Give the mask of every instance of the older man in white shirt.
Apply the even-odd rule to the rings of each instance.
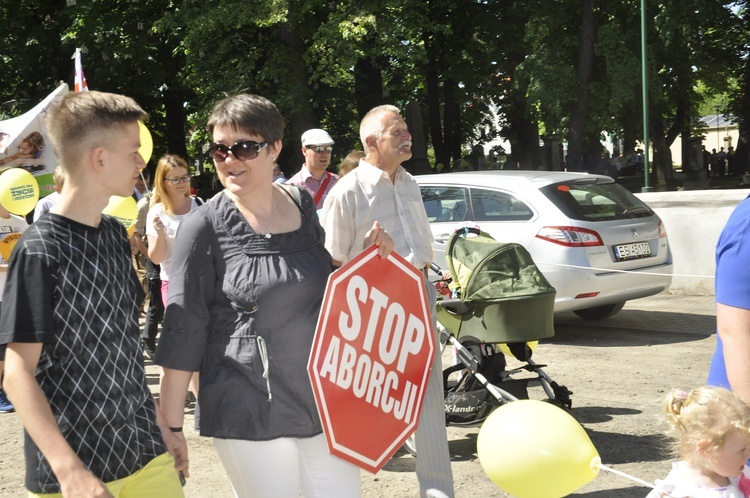
[[[432,259],[431,245],[433,240],[417,183],[400,164],[411,158],[411,134],[397,107],[386,105],[373,108],[363,119],[360,126],[360,137],[366,156],[352,172],[341,178],[325,200],[321,214],[321,221],[326,233],[325,245],[338,265],[346,263],[373,243],[378,244],[380,255],[387,255],[391,249],[395,250],[417,268],[424,272],[428,298],[434,303],[436,299],[436,290],[427,280],[426,270]],[[454,496],[452,472],[445,425],[443,381],[439,347],[435,357],[417,431],[418,453],[416,468],[422,496]],[[433,306],[433,324],[436,319]]]

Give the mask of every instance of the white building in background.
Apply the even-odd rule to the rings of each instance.
[[[718,153],[723,146],[724,151],[728,151],[729,147],[736,149],[739,136],[738,125],[732,121],[729,116],[719,114],[700,118],[706,127],[703,131],[704,140],[703,144],[709,153],[714,148]],[[671,150],[673,164],[676,166],[682,166],[682,143],[679,135],[670,148]]]

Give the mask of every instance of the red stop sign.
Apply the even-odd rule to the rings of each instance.
[[[373,473],[377,473],[416,428],[427,385],[436,344],[430,311],[422,274],[402,257],[394,252],[384,259],[378,256],[376,247],[372,246],[330,276],[319,318],[308,367],[317,406],[331,453]]]

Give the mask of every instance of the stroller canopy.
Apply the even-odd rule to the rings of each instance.
[[[514,243],[500,243],[484,232],[475,229],[463,228],[454,232],[448,242],[446,253],[446,262],[454,280],[458,284],[460,298],[464,301],[487,302],[497,302],[556,293],[554,289],[535,265],[528,251],[521,245]]]

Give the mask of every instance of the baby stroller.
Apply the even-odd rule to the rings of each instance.
[[[533,350],[529,343],[553,336],[553,306],[556,292],[536,266],[528,252],[519,244],[498,242],[486,233],[474,228],[465,227],[453,233],[446,247],[446,262],[453,281],[448,286],[452,295],[439,300],[437,304],[438,327],[441,343],[453,345],[459,362],[443,371],[446,423],[455,426],[472,426],[481,424],[496,407],[508,402],[528,398],[528,385],[541,385],[549,402],[570,410],[572,392],[553,381],[532,358]],[[514,356],[523,366],[508,370],[505,354]],[[403,445],[410,454],[417,455],[413,436]],[[460,374],[457,380],[449,379],[454,372]],[[445,281],[439,281],[438,287],[445,287]],[[434,264],[432,270],[442,273]]]

